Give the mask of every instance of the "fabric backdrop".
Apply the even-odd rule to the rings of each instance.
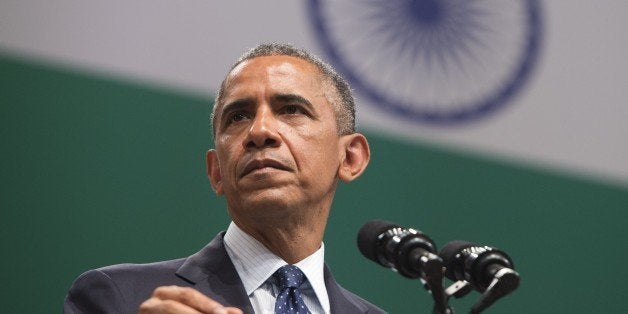
[[[356,17],[348,8],[313,13],[315,6],[328,10],[335,2],[283,1],[264,3],[147,0],[135,1],[22,0],[0,2],[0,122],[2,162],[0,236],[3,251],[0,299],[6,313],[58,313],[71,280],[87,269],[123,262],[148,262],[186,256],[195,252],[228,224],[224,200],[213,195],[205,175],[204,152],[212,146],[209,124],[213,93],[234,59],[249,47],[268,41],[290,42],[315,52],[340,67],[361,65],[365,59],[351,59],[363,52],[378,60],[357,79],[377,79],[370,74],[396,70],[378,89],[396,94],[395,85],[403,86],[403,77],[421,79],[435,103],[472,95],[455,93],[481,79],[499,86],[501,71],[522,58],[516,44],[498,50],[513,57],[494,67],[497,79],[491,82],[492,72],[450,90],[439,89],[435,76],[410,73],[387,57],[378,59],[386,51],[373,34],[373,49],[356,49],[342,41],[331,47],[344,58],[334,58],[317,22],[328,26],[332,36],[362,34],[360,29],[342,29],[342,22]],[[340,283],[392,313],[430,313],[431,299],[418,281],[408,280],[363,258],[354,244],[358,228],[376,217],[419,229],[435,240],[439,248],[453,239],[463,239],[497,247],[509,253],[522,277],[521,287],[486,312],[499,313],[627,313],[624,262],[628,256],[621,243],[627,238],[628,204],[628,106],[628,75],[625,1],[562,1],[515,1],[503,11],[523,9],[522,4],[538,3],[537,47],[527,73],[497,109],[470,120],[440,124],[402,116],[377,102],[371,91],[354,85],[359,105],[359,128],[368,136],[373,154],[368,170],[357,182],[339,187],[325,239],[327,260]],[[479,293],[451,302],[459,312],[466,312]],[[510,23],[506,38],[521,36],[523,24]],[[406,98],[416,90],[409,88]]]

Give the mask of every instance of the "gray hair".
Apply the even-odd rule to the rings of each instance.
[[[261,44],[245,53],[236,61],[230,69],[229,73],[237,66],[243,62],[257,57],[282,55],[295,57],[303,60],[315,66],[321,73],[324,80],[334,87],[335,92],[331,99],[328,99],[334,108],[338,133],[341,135],[351,134],[355,132],[355,102],[348,83],[328,64],[317,57],[302,49],[296,47],[290,44],[269,43],[267,44]],[[211,116],[211,121],[213,134],[215,137],[216,131],[215,118],[216,110],[222,103],[224,91],[228,75],[221,84],[215,98],[214,105]]]

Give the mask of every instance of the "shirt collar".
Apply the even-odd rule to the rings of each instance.
[[[274,254],[270,251],[260,242],[240,229],[235,223],[231,222],[224,237],[225,246],[230,257],[242,282],[247,294],[250,295],[258,288],[281,267],[287,264],[284,260]],[[324,310],[328,311],[330,306],[324,279],[324,242],[316,252],[295,264],[303,271]]]

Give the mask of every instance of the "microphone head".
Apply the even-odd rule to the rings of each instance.
[[[500,269],[505,268],[514,269],[512,261],[508,255],[504,252],[492,247],[479,245],[471,242],[457,240],[451,242],[444,246],[440,254],[446,268],[445,276],[453,281],[464,280],[469,282],[478,291],[483,292],[487,289]]]
[[[373,220],[368,222],[361,227],[358,233],[357,241],[358,247],[361,253],[367,258],[378,263],[380,263],[378,256],[378,238],[385,232],[390,229],[401,227],[396,224],[388,221],[380,220]]]
[[[446,268],[445,275],[448,278],[453,281],[457,281],[463,278],[457,278],[455,271],[456,267],[463,267],[463,265],[457,265],[460,263],[460,259],[456,257],[460,252],[469,247],[478,246],[477,244],[467,241],[459,240],[455,240],[446,244],[442,249],[439,255],[443,260],[444,264]]]

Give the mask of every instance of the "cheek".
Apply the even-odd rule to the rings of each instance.
[[[335,137],[319,137],[308,142],[307,149],[299,150],[305,160],[309,160],[308,165],[309,163],[315,176],[320,176],[326,173],[335,175],[335,172],[339,165],[339,158],[337,140]]]
[[[224,143],[217,145],[216,150],[220,152],[218,155],[218,159],[219,161],[221,174],[224,178],[231,175],[235,168],[238,157],[238,153],[235,149],[234,145],[226,145]]]

